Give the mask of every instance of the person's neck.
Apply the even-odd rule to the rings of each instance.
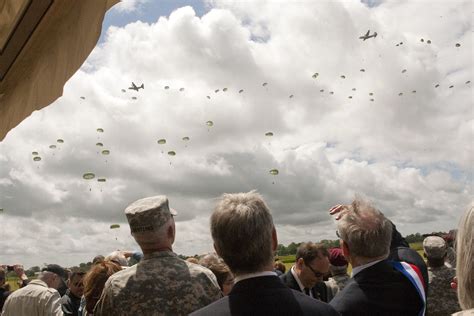
[[[237,277],[246,275],[250,274],[254,274],[264,272],[272,272],[274,271],[273,264],[271,263],[262,268],[255,271],[249,272],[233,272],[234,276]]]
[[[356,267],[365,265],[375,261],[382,260],[387,258],[387,255],[383,255],[378,257],[370,258],[354,256],[349,259],[351,259],[350,262],[352,266],[352,268],[356,268]]]
[[[171,245],[168,246],[156,247],[142,249],[144,255],[147,255],[158,252],[164,252],[173,251]]]

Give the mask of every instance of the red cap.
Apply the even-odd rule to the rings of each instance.
[[[340,248],[331,248],[333,249],[329,249],[329,260],[332,266],[341,266],[348,265],[348,261],[345,258]]]

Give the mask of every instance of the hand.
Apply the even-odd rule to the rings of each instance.
[[[332,215],[336,215],[336,218],[334,219],[338,220],[341,219],[343,215],[347,213],[349,210],[347,205],[339,205],[341,204],[334,206],[329,210],[329,214]]]

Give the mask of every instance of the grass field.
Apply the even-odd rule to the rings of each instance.
[[[279,261],[281,261],[285,266],[287,271],[294,265],[295,261],[295,255],[289,255],[287,256],[279,256]],[[421,257],[425,259],[423,249],[422,242],[417,242],[419,243],[411,243],[409,247],[415,250],[419,253]],[[350,274],[352,270],[352,268],[349,264],[348,271],[349,275]]]

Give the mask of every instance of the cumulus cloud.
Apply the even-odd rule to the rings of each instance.
[[[257,189],[264,196],[272,211],[281,243],[334,238],[334,224],[326,211],[335,203],[349,203],[356,193],[362,193],[394,221],[403,233],[426,232],[452,229],[472,196],[472,87],[472,70],[469,1],[457,1],[428,5],[421,1],[357,1],[280,3],[211,1],[212,9],[200,19],[191,7],[181,8],[151,24],[138,21],[122,27],[110,27],[103,42],[65,86],[64,96],[48,107],[35,113],[7,135],[0,145],[0,178],[2,221],[9,228],[3,231],[0,243],[6,254],[4,260],[25,262],[32,265],[59,260],[62,264],[73,265],[116,249],[137,248],[129,233],[122,210],[131,202],[147,195],[167,194],[172,207],[178,210],[176,252],[191,255],[213,250],[207,223],[217,198],[224,192],[242,192]],[[364,42],[357,38],[368,30],[378,31],[378,37]],[[132,81],[146,88],[137,92],[128,89]],[[95,173],[96,179],[86,181],[82,176],[86,171]],[[110,232],[110,223],[123,224],[117,232]],[[43,158],[39,163],[32,160],[33,150]],[[280,174],[274,177],[268,171],[275,167]],[[156,143],[161,137],[168,141],[163,145]],[[110,155],[102,155],[102,149],[110,149]],[[98,177],[106,177],[105,183],[95,181]],[[123,4],[135,8],[138,2]],[[403,18],[416,14],[416,19]],[[273,137],[264,136],[271,130]]]

